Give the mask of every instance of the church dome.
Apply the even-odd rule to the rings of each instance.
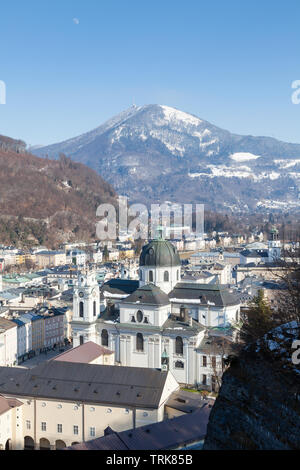
[[[166,240],[160,240],[153,240],[149,243],[143,247],[140,257],[140,261],[139,262],[140,266],[146,266],[167,267],[180,266],[181,264],[179,256],[177,250],[173,244]]]

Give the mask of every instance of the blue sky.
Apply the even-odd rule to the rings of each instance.
[[[138,105],[157,103],[173,106],[196,115],[230,131],[242,134],[267,135],[291,142],[300,142],[300,105],[291,104],[291,82],[300,79],[300,0],[271,1],[267,0],[222,0],[218,1],[186,0],[44,0],[0,0],[0,79],[6,83],[7,91],[6,105],[0,105],[0,133],[25,140],[30,145],[54,143],[95,128],[109,118],[132,105],[133,101]]]

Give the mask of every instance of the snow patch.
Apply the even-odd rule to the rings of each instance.
[[[245,152],[238,152],[240,153],[235,153],[230,155],[229,158],[230,158],[235,161],[242,162],[244,161],[255,160],[259,158],[261,158],[261,156],[255,155],[251,153]]]

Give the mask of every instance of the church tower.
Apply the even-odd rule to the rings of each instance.
[[[274,227],[273,227],[270,232],[270,239],[268,242],[268,261],[270,262],[274,262],[279,260],[280,259],[281,251],[281,242],[278,238],[278,230]]]
[[[88,341],[97,342],[96,335],[96,321],[100,313],[100,295],[99,286],[97,281],[95,272],[87,270],[79,274],[76,285],[74,286],[73,299],[73,318],[71,323],[73,336],[73,348]]]

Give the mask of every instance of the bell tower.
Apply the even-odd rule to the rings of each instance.
[[[100,313],[100,295],[99,286],[97,281],[95,272],[86,270],[84,270],[79,274],[76,285],[74,286],[73,297],[73,318],[71,323],[73,336],[73,346],[75,347],[85,342],[90,341],[97,342],[96,337],[96,321]]]
[[[270,232],[270,239],[268,242],[268,261],[271,262],[277,261],[280,259],[281,251],[281,242],[279,239],[278,235],[278,231],[275,226],[273,227]]]

